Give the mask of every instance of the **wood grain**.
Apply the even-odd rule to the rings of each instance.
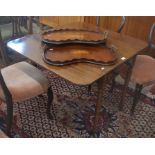
[[[93,45],[89,46],[91,45],[69,44],[71,45],[59,46],[55,46],[45,49],[44,54],[44,60],[48,63],[54,65],[59,66],[77,63],[82,62],[87,62],[95,64],[106,65],[112,65],[117,62],[117,53],[111,48],[106,47],[106,44],[105,46]]]
[[[150,29],[152,25],[155,21],[155,16],[126,16],[126,23],[121,33],[127,35],[132,36],[132,37],[146,41],[148,40],[148,36]],[[114,31],[117,31],[117,29],[120,23],[121,19],[121,17],[119,16],[100,16],[100,25],[98,25],[104,28],[107,29]],[[95,23],[95,21],[94,17],[90,16],[91,17],[85,17],[85,21],[86,21],[93,24]],[[153,40],[155,41],[155,37]]]
[[[86,30],[70,29],[58,29],[47,31],[43,33],[43,40],[52,41],[56,41],[58,42],[70,40],[71,41],[77,40],[82,41],[104,41],[105,39],[105,35],[102,33],[95,32],[90,30]]]
[[[56,27],[61,25],[68,24],[74,22],[83,22],[84,20],[84,16],[40,16],[39,19],[41,24],[47,25],[51,27]]]

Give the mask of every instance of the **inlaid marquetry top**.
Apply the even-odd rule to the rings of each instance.
[[[146,47],[147,43],[143,41],[121,34],[115,32],[109,31],[108,42],[108,44],[113,45],[118,48],[119,58],[116,64],[109,66],[105,66],[86,63],[80,63],[63,66],[55,66],[49,65],[44,62],[42,58],[43,51],[42,42],[42,38],[40,34],[35,34],[26,36],[22,38],[16,39],[9,42],[8,42],[7,46],[14,51],[15,51],[23,55],[34,62],[47,69],[55,73],[65,79],[76,84],[83,85],[87,85],[92,83],[116,68],[118,66],[134,56],[140,51]],[[103,32],[106,30],[93,26],[92,27],[97,30]],[[92,26],[90,25],[79,25],[86,28]]]

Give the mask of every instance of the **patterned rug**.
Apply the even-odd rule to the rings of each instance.
[[[97,87],[95,83],[92,85],[92,89],[90,93],[88,93],[87,87],[75,85],[61,78],[54,74],[47,71],[43,71],[50,79],[54,94],[53,109],[50,110],[54,118],[53,120],[49,120],[46,115],[46,109],[47,97],[45,93],[42,97],[37,97],[23,102],[14,104],[14,124],[12,133],[13,137],[75,137],[155,137],[155,101],[151,99],[144,95],[141,95],[140,99],[135,111],[134,116],[129,115],[132,103],[132,99],[133,93],[132,89],[128,89],[128,92],[126,96],[123,111],[118,111],[118,104],[120,100],[120,96],[122,88],[122,85],[118,84],[115,88],[112,94],[109,93],[110,85],[108,83],[102,96],[103,102],[100,114],[99,127],[95,135],[92,133],[93,129],[93,122],[94,118],[95,106],[97,91]],[[5,105],[2,101],[0,104],[0,127],[4,132],[5,126]]]

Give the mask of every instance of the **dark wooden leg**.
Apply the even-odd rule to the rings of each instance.
[[[53,93],[51,88],[50,86],[47,92],[48,99],[47,108],[47,115],[49,119],[52,119],[53,118],[50,111],[51,111],[52,104],[53,98]]]
[[[133,58],[131,66],[127,69],[126,77],[125,80],[124,85],[122,90],[122,94],[119,106],[119,110],[122,110],[123,108],[124,101],[128,86],[132,72],[132,69],[134,65],[135,59],[136,58]]]
[[[15,38],[16,37],[18,33],[17,24],[17,17],[11,17],[12,23],[12,38]]]
[[[6,50],[7,52],[6,48],[6,44],[1,44],[0,51],[0,55],[1,53],[2,60],[4,64],[4,66],[10,65],[9,64],[7,53]],[[0,33],[0,40],[2,43],[3,38],[2,40],[1,31]]]
[[[12,38],[16,37],[15,36],[15,17],[11,17],[12,27]]]
[[[112,93],[114,88],[115,88],[116,82],[115,81],[115,77],[120,73],[113,71],[112,74],[112,82],[111,87],[109,91],[111,93]]]
[[[32,34],[33,33],[32,22],[32,16],[29,16],[27,20],[28,20],[28,28],[29,34]]]
[[[15,37],[19,36],[18,35],[18,22],[17,18],[19,17],[14,17],[15,19]]]
[[[6,100],[7,108],[7,117],[6,121],[7,127],[6,132],[9,137],[11,137],[11,131],[13,119],[13,104],[12,100],[8,100],[7,102]]]
[[[88,84],[88,94],[90,94],[91,90],[91,85],[92,87],[91,83],[89,86]]]
[[[119,106],[119,110],[122,110],[123,108],[124,101],[126,93],[130,79],[131,73],[131,68],[129,68],[127,72],[125,82],[123,87],[121,100]]]
[[[20,28],[21,22],[21,17],[16,17],[17,19],[17,30],[18,36],[21,36],[21,32],[22,33]]]
[[[136,84],[135,92],[133,100],[133,104],[131,109],[131,113],[129,114],[133,115],[135,108],[138,102],[138,98],[139,99],[142,88],[142,85]]]
[[[109,91],[111,93],[112,93],[115,86],[116,85],[115,78],[113,78],[112,81],[111,87]]]
[[[43,94],[40,94],[39,97],[42,98],[43,96]]]
[[[96,105],[95,110],[95,115],[94,128],[94,132],[95,134],[98,130],[99,126],[100,112],[102,103],[101,105],[102,98],[102,94],[105,92],[103,91],[106,84],[106,76],[101,78],[97,81],[98,87],[98,92]]]

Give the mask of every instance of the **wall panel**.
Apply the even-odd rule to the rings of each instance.
[[[148,41],[147,40],[149,31],[151,26],[155,21],[155,17],[153,16],[127,16],[126,19],[126,23],[122,32],[123,33],[139,39]],[[94,24],[96,25],[96,16],[58,16],[51,16],[46,17],[40,17],[40,21],[45,24],[46,23],[47,25],[55,27],[56,26],[73,22],[84,22]],[[117,31],[119,24],[120,24],[121,18],[120,16],[100,16],[100,21],[99,25],[104,28],[109,29],[113,31]]]
[[[65,24],[76,22],[84,22],[84,16],[41,16],[40,18],[39,16],[40,22],[40,23],[53,27]]]

